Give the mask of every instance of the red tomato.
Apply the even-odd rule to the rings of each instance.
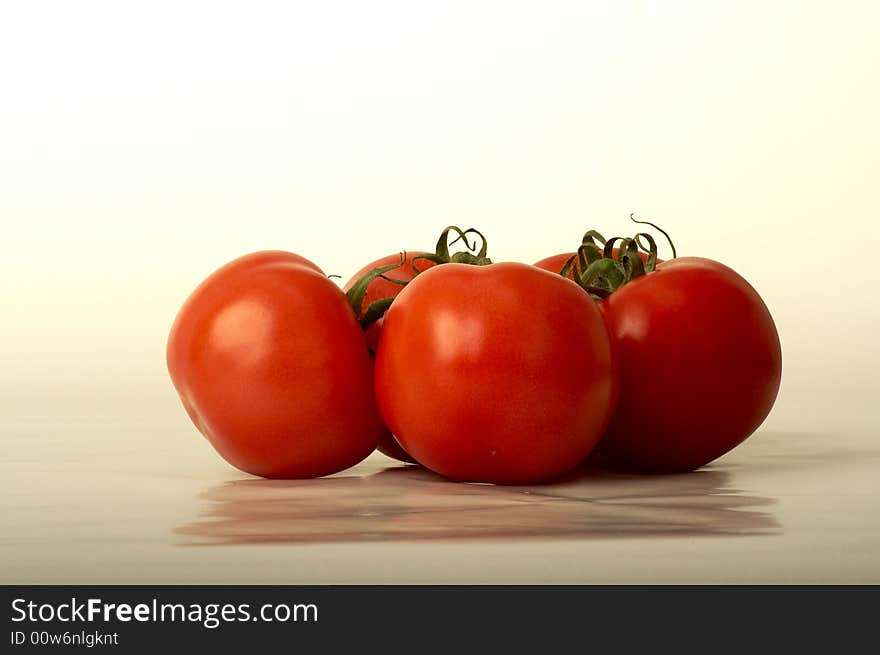
[[[781,347],[773,319],[759,295],[741,276],[719,262],[693,257],[684,257],[663,262],[656,271],[631,280],[598,304],[605,316],[621,372],[618,407],[607,433],[596,450],[594,460],[602,465],[649,471],[686,471],[696,469],[728,452],[754,432],[772,409],[781,381]]]
[[[545,258],[539,261],[534,264],[536,267],[559,274],[570,258],[577,253],[562,253]],[[643,262],[647,262],[648,255],[640,250],[639,255]],[[573,279],[574,271],[574,267],[571,267],[567,274],[568,279]],[[614,259],[618,256],[619,249],[615,247],[612,252]],[[664,260],[658,258],[656,261],[658,264]]]
[[[368,285],[359,316],[363,316],[369,305],[378,300],[396,297],[404,287],[381,277],[377,277]],[[406,253],[404,262],[398,267],[386,273],[387,277],[407,282],[413,279],[416,275],[412,262],[413,257],[429,254],[420,251]],[[401,258],[400,252],[375,261],[359,270],[344,286],[344,291],[348,292],[357,281],[372,270],[390,265],[399,262]],[[380,319],[367,329],[367,342],[374,352],[377,348],[384,318]],[[432,261],[419,259],[415,264],[419,271],[424,270],[435,265]]]
[[[368,285],[359,317],[363,315],[371,303],[384,298],[396,297],[404,287],[379,276]],[[385,455],[403,462],[417,463],[398,443],[390,431],[385,430],[378,443],[377,449]],[[421,251],[406,252],[404,262],[397,268],[391,270],[385,275],[391,278],[408,282],[416,276],[412,261],[413,257],[429,254]],[[390,265],[400,261],[400,254],[396,253],[375,261],[359,270],[344,286],[344,291],[348,292],[357,281],[372,270]],[[367,343],[373,352],[377,350],[382,330],[384,317],[379,319],[366,330]],[[435,265],[432,261],[419,259],[414,264],[420,272]]]
[[[167,363],[171,378],[192,421],[226,460],[243,471],[268,478],[306,478],[330,474],[352,466],[371,453],[384,429],[374,400],[371,376],[372,364],[363,333],[343,293],[316,265],[298,255],[277,251],[256,252],[233,261],[210,275],[188,298],[176,318],[167,343]]]
[[[613,409],[615,377],[608,336],[596,304],[573,282],[525,264],[503,263],[484,266],[445,264],[426,271],[405,287],[387,312],[375,367],[376,396],[384,418],[406,451],[424,466],[452,479],[501,483],[527,483],[550,479],[575,466],[592,450],[607,424]]]

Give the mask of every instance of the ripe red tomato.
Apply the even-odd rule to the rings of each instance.
[[[754,432],[772,409],[781,381],[781,347],[773,319],[758,293],[737,273],[716,261],[693,257],[684,257],[663,262],[655,271],[629,281],[600,303],[621,370],[619,404],[608,430],[591,459],[603,465],[649,471],[686,471],[696,469],[728,452]]]
[[[359,318],[363,316],[367,309],[373,302],[386,298],[395,298],[404,287],[382,277],[378,277],[370,281],[361,308]],[[406,463],[417,463],[399,444],[387,428],[378,441],[377,449],[385,455]],[[429,253],[417,251],[405,253],[404,261],[396,268],[389,271],[386,275],[394,279],[408,282],[416,276],[412,259]],[[359,270],[344,286],[344,291],[348,292],[357,281],[374,269],[388,266],[401,261],[401,256],[398,252],[375,261]],[[367,343],[372,352],[376,352],[381,335],[384,317],[381,317],[366,330]],[[415,264],[419,272],[435,265],[432,261],[420,259]]]
[[[536,267],[556,273],[560,273],[566,264],[576,253],[562,253],[545,258],[539,261],[534,264]],[[571,267],[567,273],[568,279],[574,279],[574,267]],[[639,256],[646,264],[648,257],[646,253],[639,251]],[[619,249],[614,247],[612,256],[617,259]],[[664,260],[657,259],[658,264]]]
[[[167,363],[171,378],[193,423],[228,462],[246,472],[270,478],[307,478],[330,474],[352,466],[371,453],[385,428],[375,404],[372,386],[372,363],[361,328],[343,293],[315,264],[297,255],[279,251],[257,252],[234,260],[213,273],[188,298],[176,317],[167,343]]]
[[[591,451],[605,428],[613,410],[615,375],[608,336],[596,304],[574,282],[525,264],[503,263],[484,266],[445,264],[422,273],[403,289],[386,314],[375,366],[376,397],[385,420],[406,451],[426,467],[452,479],[496,483],[527,483],[550,479],[575,466]]]
[[[399,266],[387,272],[386,276],[400,281],[409,282],[417,275],[413,267],[412,258],[430,254],[422,251],[406,252],[402,262],[400,253],[396,253],[377,260],[359,270],[345,285],[343,291],[348,292],[356,282],[372,270],[401,262]],[[367,309],[373,302],[386,298],[395,298],[404,287],[382,277],[377,277],[370,282],[363,300],[360,311],[359,318],[363,316]],[[366,330],[368,344],[374,353],[377,348],[384,318],[379,319]],[[420,259],[414,263],[419,271],[432,267],[436,264],[430,260]]]

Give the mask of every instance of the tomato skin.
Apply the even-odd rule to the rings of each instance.
[[[379,276],[368,285],[359,316],[363,316],[369,305],[378,300],[390,297],[395,298],[404,287]],[[408,282],[416,276],[412,263],[413,257],[430,254],[422,251],[406,252],[402,265],[384,274],[388,277]],[[344,287],[343,291],[348,292],[357,281],[373,269],[391,265],[400,261],[401,257],[399,252],[377,260],[365,266],[351,277]],[[374,323],[366,332],[368,345],[375,351],[378,346],[384,317]],[[435,265],[431,260],[417,260],[415,264],[420,272]]]
[[[559,274],[570,258],[576,255],[576,253],[561,253],[543,259],[535,263],[534,266],[555,273]],[[574,267],[569,269],[566,277],[573,280],[574,278]],[[639,255],[643,262],[647,262],[648,255],[640,250]],[[612,255],[615,259],[618,254],[619,248],[614,247],[612,251]],[[664,260],[657,259],[658,264]]]
[[[229,463],[243,471],[268,478],[311,478],[336,472],[356,464],[372,452],[384,428],[373,398],[371,374],[372,362],[356,318],[341,291],[315,264],[297,255],[280,251],[263,251],[241,257],[215,271],[188,298],[176,317],[167,342],[167,365],[175,387],[194,424]]]
[[[656,271],[630,281],[600,303],[621,369],[621,383],[617,409],[607,432],[590,460],[609,467],[660,472],[692,471],[720,457],[750,436],[770,413],[781,382],[782,359],[780,342],[772,317],[759,295],[741,276],[722,264],[703,258],[683,257],[663,262]]]
[[[613,408],[616,375],[607,332],[595,303],[574,282],[522,263],[500,263],[487,266],[445,264],[422,273],[404,289],[387,312],[375,367],[376,395],[383,417],[406,451],[424,466],[451,479],[508,484],[538,482],[556,477],[579,463],[591,451],[606,427]]]
[[[390,297],[396,297],[404,287],[379,276],[369,284],[361,307],[360,318],[372,302]],[[378,441],[377,449],[388,457],[407,463],[418,463],[400,445],[387,428]],[[422,251],[405,252],[405,259],[400,266],[386,273],[388,277],[408,282],[416,276],[412,261],[414,257],[430,254]],[[344,291],[348,292],[357,281],[372,270],[399,262],[402,257],[399,252],[377,260],[365,266],[351,277],[344,287]],[[384,316],[367,329],[366,334],[367,343],[372,351],[376,352],[381,336]],[[418,270],[422,271],[434,266],[435,262],[419,259],[415,264]]]

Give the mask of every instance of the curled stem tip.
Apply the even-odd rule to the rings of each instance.
[[[636,219],[634,217],[634,212],[629,215],[630,220],[636,223],[641,224],[649,225],[657,230],[662,233],[667,240],[672,250],[673,258],[677,258],[677,254],[675,246],[671,238],[668,233],[657,225],[652,222]]]

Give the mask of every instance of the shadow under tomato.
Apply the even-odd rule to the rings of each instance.
[[[744,494],[733,487],[730,472],[711,468],[680,475],[646,476],[607,472],[582,468],[554,483],[525,487],[451,483],[418,466],[397,466],[364,476],[340,476],[306,481],[236,480],[212,486],[198,496],[206,505],[197,519],[173,530],[190,538],[185,545],[447,540],[580,539],[674,536],[749,535],[776,534],[780,524],[768,510],[773,499]]]

